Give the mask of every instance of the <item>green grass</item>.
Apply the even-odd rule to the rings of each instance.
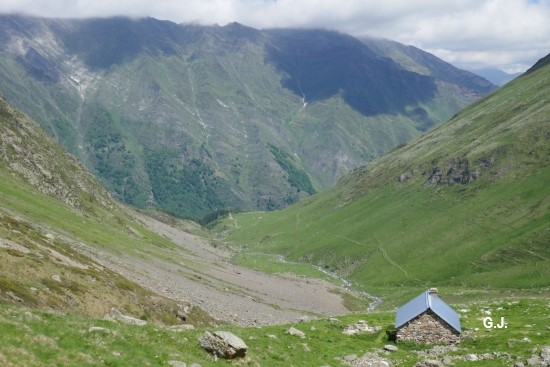
[[[216,361],[198,346],[198,339],[206,329],[201,328],[177,333],[157,325],[131,326],[70,314],[36,311],[0,304],[0,362],[4,366],[48,366],[52,365],[75,366],[123,366],[136,365],[165,366],[169,360],[178,360],[188,364],[197,363],[206,366],[232,365],[231,361]],[[249,347],[248,360],[240,365],[283,366],[305,366],[340,365],[339,359],[351,354],[362,355],[367,352],[379,350],[386,344],[392,344],[387,339],[386,330],[393,325],[395,313],[391,311],[349,315],[339,317],[340,323],[319,320],[293,325],[307,334],[305,340],[285,334],[290,325],[269,326],[258,328],[222,327],[241,337]],[[448,353],[457,367],[474,365],[501,366],[524,360],[532,355],[531,348],[538,353],[550,338],[550,332],[546,326],[546,312],[549,299],[547,293],[545,298],[515,298],[504,301],[452,304],[456,310],[460,310],[462,329],[472,336],[463,338],[457,351]],[[386,356],[396,365],[411,366],[422,359],[416,352],[428,350],[431,346],[396,342],[399,350]],[[376,333],[348,336],[341,333],[344,326],[363,319],[371,326],[381,326],[382,330]],[[472,353],[479,354],[495,352],[508,353],[511,358],[501,357],[476,363],[460,360],[455,357]],[[483,310],[491,310],[492,319],[498,323],[503,316],[508,328],[485,331],[481,318],[487,316]],[[92,326],[105,328],[110,331],[89,331]]]
[[[548,96],[550,88],[550,68],[544,68],[515,81],[460,113],[455,119],[343,178],[336,188],[309,198],[282,211],[238,214],[220,221],[214,228],[214,233],[253,254],[283,255],[288,261],[316,265],[345,277],[364,290],[378,289],[380,295],[388,293],[384,289],[404,289],[440,286],[488,289],[537,289],[550,285],[550,248],[548,244],[548,224],[550,220],[550,198],[547,184],[550,180],[548,132],[550,110]],[[453,176],[470,177],[476,172],[478,178],[467,184],[453,184]],[[443,174],[440,184],[428,184],[435,169]],[[397,178],[409,172],[410,178],[401,182]]]

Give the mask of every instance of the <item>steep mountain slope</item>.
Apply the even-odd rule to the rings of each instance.
[[[348,309],[342,297],[354,298],[338,285],[326,281],[291,278],[267,274],[229,264],[227,254],[184,230],[190,225],[178,219],[156,214],[164,223],[115,202],[87,170],[64,150],[35,123],[0,99],[0,303],[14,303],[21,306],[66,312],[73,312],[95,318],[102,317],[115,307],[133,316],[163,324],[180,323],[182,317],[176,318],[177,314],[186,314],[187,322],[197,325],[210,323],[215,319],[241,325],[269,324],[296,321],[305,314],[335,315],[345,313]],[[306,275],[323,275],[317,269],[311,268]]]
[[[550,65],[538,67],[461,112],[449,122],[404,146],[344,177],[334,189],[314,196],[279,212],[239,214],[222,221],[216,228],[234,242],[244,246],[243,255],[236,260],[249,264],[267,254],[282,254],[287,261],[312,262],[371,289],[393,286],[427,286],[431,285],[501,287],[548,287],[550,278],[550,248],[549,243],[550,199],[548,183],[550,179]]]
[[[62,311],[77,311],[88,316],[101,317],[113,307],[156,321],[176,323],[177,302],[161,297],[112,271],[78,250],[90,245],[109,249],[115,241],[118,248],[147,247],[147,240],[130,238],[127,233],[132,229],[136,233],[144,233],[118,206],[90,173],[73,157],[67,155],[61,146],[46,135],[38,125],[8,105],[4,99],[0,99],[0,301],[38,308]]]
[[[244,209],[275,209],[334,184],[342,175],[448,118],[492,88],[486,81],[470,73],[462,72],[461,77],[450,80],[446,76],[451,67],[436,75],[429,75],[410,70],[386,57],[382,57],[363,43],[345,34],[319,30],[257,30],[234,23],[221,28],[181,25],[152,19],[132,20],[122,18],[77,20],[55,20],[2,15],[0,25],[0,89],[9,101],[30,115],[97,174],[108,189],[123,201],[141,207],[157,207],[176,215],[200,218],[210,212],[229,207]]]

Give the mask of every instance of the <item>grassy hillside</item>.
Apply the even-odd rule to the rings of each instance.
[[[316,191],[333,186],[342,175],[445,120],[492,88],[484,79],[465,72],[463,79],[447,80],[439,77],[457,73],[458,69],[446,64],[445,70],[429,75],[410,70],[390,58],[381,56],[353,37],[335,32],[316,30],[257,30],[238,24],[216,27],[177,24],[153,19],[132,20],[121,18],[77,20],[59,20],[0,15],[0,90],[12,104],[28,114],[86,165],[118,199],[141,208],[154,207],[179,216],[199,219],[220,209],[267,210],[284,207]],[[281,161],[280,156],[293,158],[288,164]]]
[[[550,247],[548,242],[550,227],[550,193],[548,185],[550,181],[550,67],[546,66],[527,74],[461,112],[449,122],[378,160],[345,176],[333,190],[316,195],[282,211],[239,214],[218,223],[216,230],[242,249],[236,261],[253,266],[265,264],[265,254],[282,255],[288,261],[312,263],[353,281],[364,288],[381,293],[395,293],[395,287],[422,287],[431,286],[501,288],[537,288],[550,286]]]
[[[89,247],[105,252],[122,253],[129,255],[152,253],[162,256],[162,251],[175,246],[170,241],[145,229],[132,217],[131,213],[113,200],[90,173],[73,157],[69,155],[33,121],[7,104],[4,98],[0,98],[0,302],[41,309],[74,312],[92,317],[102,317],[113,307],[140,318],[168,324],[177,323],[176,312],[180,309],[176,302],[160,296],[146,289],[105,267],[89,256]],[[210,319],[202,315],[195,320],[202,322]]]
[[[550,331],[545,326],[546,300],[529,298],[504,302],[488,302],[472,304],[452,304],[461,311],[462,329],[466,335],[456,348],[405,343],[396,343],[398,351],[390,353],[381,350],[386,345],[394,343],[387,341],[386,329],[394,323],[395,312],[378,312],[361,315],[348,315],[337,318],[338,322],[323,320],[312,321],[296,325],[281,325],[256,328],[224,327],[243,339],[249,347],[246,358],[233,361],[216,360],[198,346],[198,339],[206,330],[215,331],[211,328],[176,332],[168,329],[151,326],[140,327],[119,324],[72,314],[63,314],[32,311],[0,305],[0,361],[3,366],[48,366],[57,364],[65,366],[131,366],[143,365],[160,366],[175,365],[176,360],[189,366],[195,362],[205,367],[238,365],[251,366],[320,366],[324,365],[343,366],[344,356],[348,361],[361,357],[366,353],[374,353],[390,361],[396,366],[414,366],[417,362],[427,358],[440,360],[447,355],[456,367],[477,365],[489,367],[510,366],[540,353],[550,337]],[[381,326],[381,331],[350,336],[342,334],[343,327],[364,320],[370,327]],[[503,316],[508,328],[486,331],[481,320],[491,311],[497,321]],[[290,326],[300,329],[307,335],[304,339],[285,334]],[[475,354],[485,359],[478,362],[464,360],[467,354]]]

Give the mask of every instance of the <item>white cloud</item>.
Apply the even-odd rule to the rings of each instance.
[[[291,0],[65,0],[0,0],[0,12],[22,12],[33,15],[51,17],[82,17],[124,15],[132,17],[150,16],[173,21],[223,25],[235,21],[257,28],[284,27],[317,27],[333,29],[359,36],[364,35],[388,38],[407,44],[411,44],[434,53],[438,56],[461,67],[497,67],[509,70],[525,69],[550,51],[550,0],[530,1],[526,0]]]

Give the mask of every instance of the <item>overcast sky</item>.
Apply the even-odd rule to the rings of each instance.
[[[357,36],[366,35],[390,39],[424,49],[457,66],[464,68],[496,67],[509,72],[523,71],[536,61],[550,52],[550,0],[0,0],[0,13],[18,12],[45,17],[91,17],[120,15],[134,17],[148,16],[180,23],[194,22],[207,25],[216,24],[223,25],[235,21],[257,28],[286,27],[319,27],[337,30]]]

